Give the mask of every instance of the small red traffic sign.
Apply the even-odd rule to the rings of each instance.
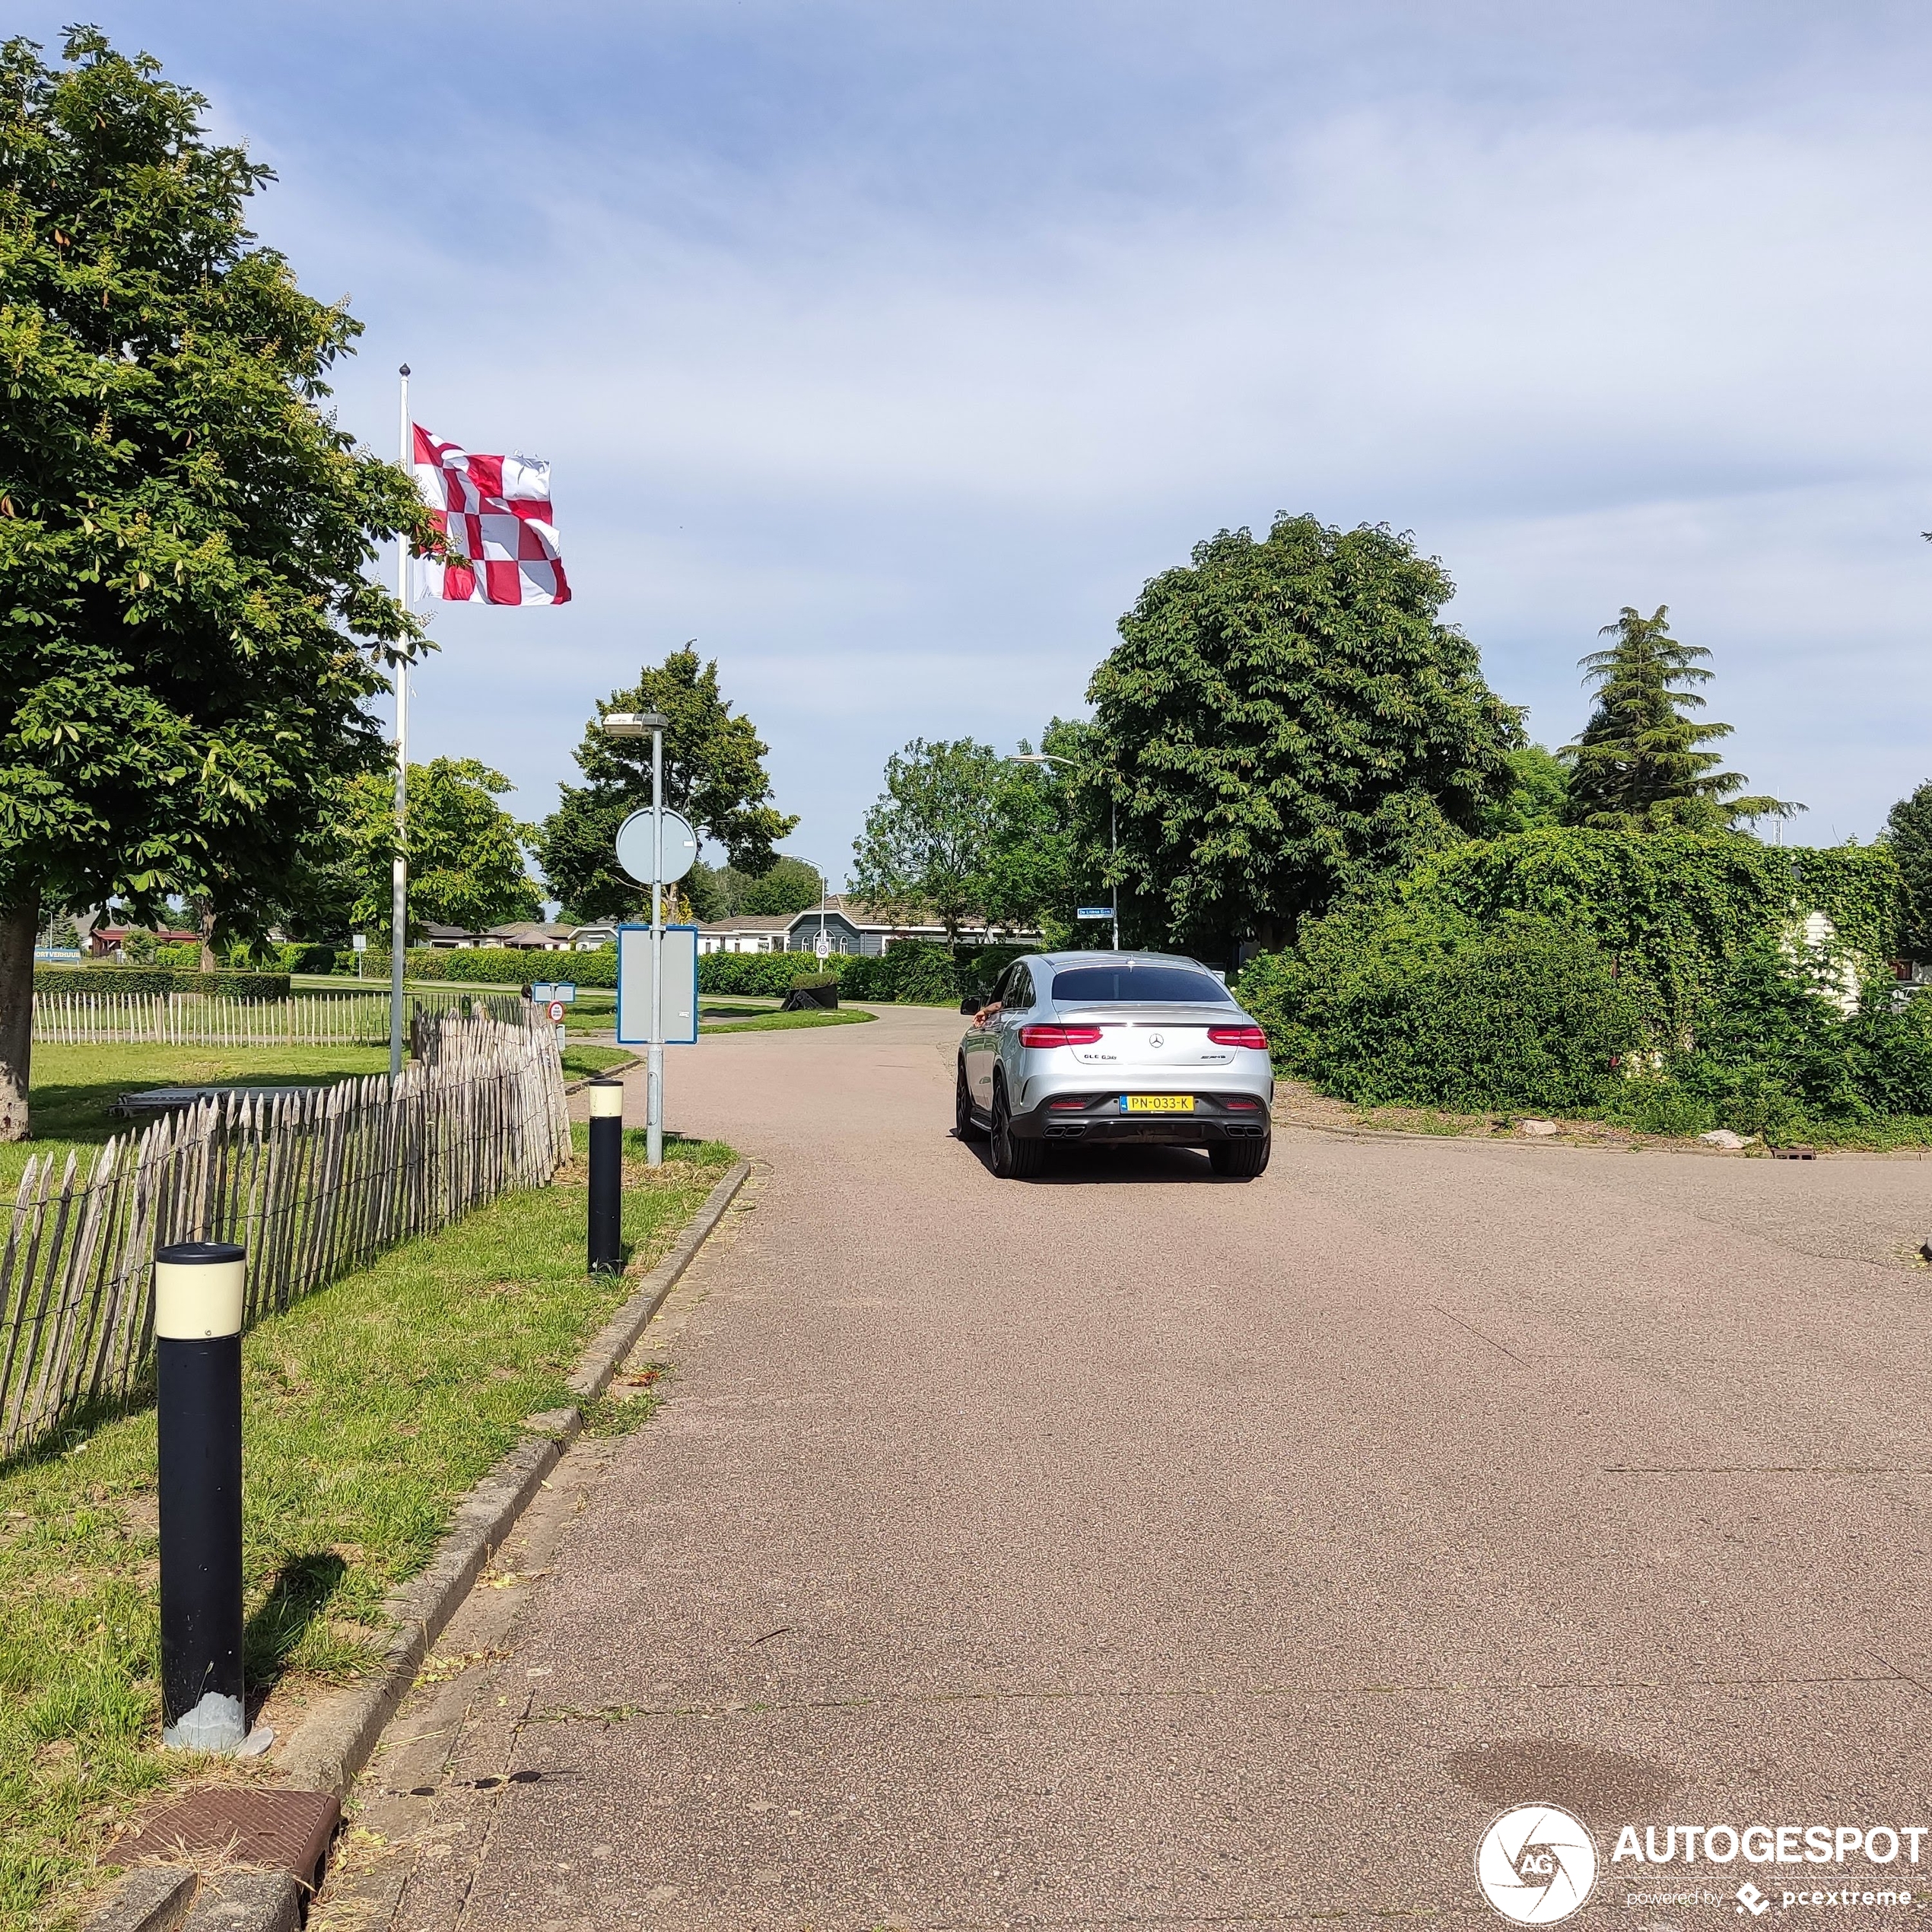
[[[566,1008],[564,1003],[557,1000],[551,1000],[547,1009],[548,1018],[554,1023],[561,1023],[565,1020]]]

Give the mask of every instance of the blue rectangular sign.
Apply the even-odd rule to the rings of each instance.
[[[1114,915],[1114,908],[1110,906],[1098,907],[1084,907],[1078,909],[1076,917],[1081,920],[1111,920]]]

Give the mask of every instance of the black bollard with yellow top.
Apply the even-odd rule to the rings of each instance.
[[[620,1081],[606,1079],[591,1081],[588,1087],[590,1108],[589,1129],[588,1264],[590,1273],[617,1272],[621,1269],[621,1188],[624,1087]]]
[[[164,1743],[173,1747],[227,1753],[240,1749],[247,1737],[243,1663],[241,1332],[244,1314],[246,1253],[239,1245],[191,1241],[159,1249],[154,1266],[155,1335],[157,1339],[161,1678]]]

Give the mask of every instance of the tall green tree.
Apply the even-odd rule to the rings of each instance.
[[[1086,753],[1088,728],[1083,723],[1053,719],[1041,735],[1039,750],[1051,761],[1037,763],[1022,758],[1005,761],[993,785],[992,831],[983,865],[982,910],[990,924],[1008,929],[1039,929],[1053,946],[1107,941],[1104,928],[1082,928],[1075,915],[1080,902],[1106,897],[1107,804]],[[1019,752],[1031,755],[1032,745],[1022,739]]]
[[[685,815],[700,835],[725,847],[733,868],[757,875],[771,869],[776,843],[795,829],[799,819],[776,810],[763,761],[768,751],[749,720],[721,697],[716,660],[706,663],[688,646],[669,654],[662,666],[643,669],[637,685],[614,692],[598,706],[599,713],[656,711],[664,715],[663,796],[666,806]],[[554,895],[582,920],[619,918],[638,909],[640,889],[616,867],[613,841],[624,817],[651,802],[651,740],[610,738],[593,723],[574,754],[585,783],[561,787],[559,806],[536,829],[535,852]]]
[[[955,943],[961,924],[984,916],[985,864],[996,834],[1001,760],[993,747],[965,738],[954,741],[914,740],[888,758],[882,795],[867,814],[861,837],[855,841],[852,888],[857,898],[900,917],[930,917],[944,926],[949,944]]]
[[[1932,961],[1932,783],[1927,783],[1892,806],[1882,837],[1892,848],[1904,888],[1905,914],[1900,942],[1908,958]]]
[[[1133,938],[1224,953],[1238,939],[1280,945],[1301,914],[1323,908],[1338,893],[1479,829],[1486,807],[1508,788],[1508,752],[1522,742],[1520,715],[1486,686],[1475,645],[1439,616],[1454,586],[1439,561],[1418,555],[1410,538],[1378,525],[1345,532],[1306,516],[1281,516],[1260,542],[1244,529],[1196,545],[1190,563],[1154,577],[1119,625],[1121,640],[1092,678],[1092,762],[1118,806],[1123,921]]]
[[[968,920],[1008,931],[1046,929],[1058,939],[1072,935],[1074,901],[1084,882],[1100,880],[1104,852],[1095,853],[1091,837],[1093,780],[1082,754],[1085,726],[1053,720],[1041,745],[1054,761],[1044,764],[1005,755],[975,740],[913,741],[887,761],[884,789],[854,847],[853,894],[901,917],[931,917],[945,926],[950,942]]]
[[[162,923],[171,895],[205,909],[205,929],[246,934],[345,782],[384,761],[383,737],[364,704],[385,686],[382,659],[415,647],[414,621],[366,573],[380,541],[400,531],[427,544],[428,516],[405,474],[357,450],[322,408],[326,373],[360,331],[344,309],[303,295],[284,258],[257,243],[243,220],[247,201],[271,176],[240,149],[207,140],[202,98],[86,27],[68,33],[61,65],[23,38],[0,46],[0,361],[8,389],[0,427],[0,1139],[27,1131],[33,940],[41,905],[122,904],[133,918]]]
[[[687,882],[687,892],[701,918],[710,922],[743,915],[783,917],[818,905],[822,895],[820,875],[814,865],[791,855],[780,853],[764,874],[754,875],[729,865],[714,868],[701,863],[694,866]]]
[[[1669,634],[1667,606],[1660,605],[1648,618],[1629,605],[1599,634],[1616,642],[1581,659],[1586,682],[1597,687],[1594,710],[1580,739],[1559,754],[1571,767],[1565,809],[1568,822],[1603,830],[1718,831],[1733,828],[1740,819],[1792,815],[1806,808],[1765,796],[1740,796],[1748,781],[1741,774],[1721,770],[1724,756],[1708,746],[1732,733],[1729,723],[1700,722],[1689,715],[1705,703],[1694,688],[1711,679],[1708,648],[1683,643]]]
[[[473,758],[436,758],[426,765],[410,765],[408,782],[410,936],[418,938],[424,923],[449,924],[478,931],[496,923],[537,918],[542,911],[539,890],[526,871],[522,847],[534,829],[520,823],[499,801],[513,789],[504,775]],[[358,778],[351,787],[341,828],[351,895],[346,917],[357,929],[382,933],[391,913],[391,863],[394,845],[393,782],[386,772]]]

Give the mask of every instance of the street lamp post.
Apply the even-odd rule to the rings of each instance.
[[[647,1163],[653,1168],[662,1164],[663,1050],[664,1047],[663,960],[664,925],[663,899],[663,739],[668,720],[659,712],[604,713],[599,726],[609,736],[625,739],[641,738],[647,731],[652,738],[653,856],[651,946],[653,986],[650,1036],[647,1045]]]
[[[1011,761],[1040,765],[1074,765],[1077,761],[1062,755],[1038,752],[1010,755]],[[1114,870],[1117,856],[1117,802],[1110,796],[1110,871]],[[1111,891],[1112,949],[1117,952],[1120,950],[1117,879],[1111,883]]]

